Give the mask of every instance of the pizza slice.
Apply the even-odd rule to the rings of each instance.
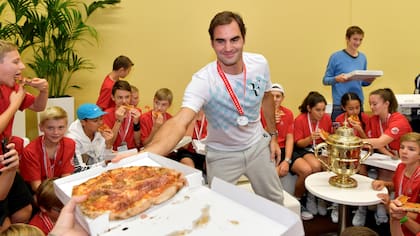
[[[420,203],[418,203],[408,202],[409,198],[409,197],[404,195],[400,195],[397,199],[398,200],[403,204],[402,207],[405,210],[409,212],[411,212],[420,213]]]
[[[152,111],[152,117],[155,119],[162,116],[163,115],[162,112],[158,111]]]
[[[103,132],[107,130],[110,130],[110,126],[109,128],[104,122],[102,125],[98,127],[98,131],[101,132]]]
[[[323,140],[327,140],[327,139],[330,134],[330,133],[322,129],[320,129],[320,135]]]
[[[122,107],[127,111],[132,110],[130,109],[136,108],[132,105],[128,104],[124,104],[120,106]]]
[[[351,121],[358,123],[360,123],[360,120],[358,115],[352,115],[348,117],[348,120]]]

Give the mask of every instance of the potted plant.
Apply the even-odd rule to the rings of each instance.
[[[115,4],[120,2],[120,0],[111,0],[95,1],[88,5],[77,0],[8,0],[0,4],[0,14],[3,22],[0,21],[0,38],[13,41],[17,44],[21,53],[26,53],[28,50],[31,56],[28,63],[29,67],[33,70],[36,76],[47,80],[49,84],[49,97],[54,98],[67,96],[67,89],[71,87],[80,88],[76,84],[71,84],[71,80],[74,73],[80,70],[91,69],[95,68],[90,60],[81,56],[75,47],[81,42],[85,42],[92,43],[90,39],[97,39],[97,34],[96,29],[86,23],[90,15],[100,8]],[[6,10],[8,6],[14,16],[14,19],[5,20]]]

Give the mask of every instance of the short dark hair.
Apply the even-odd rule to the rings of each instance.
[[[352,35],[356,34],[360,34],[360,35],[364,36],[364,31],[358,26],[351,26],[347,28],[346,33],[346,38],[349,39],[350,39]]]
[[[211,39],[212,41],[214,38],[214,30],[217,26],[230,24],[233,20],[236,21],[240,29],[241,33],[243,39],[245,39],[246,32],[246,28],[242,18],[239,14],[234,13],[230,11],[224,11],[216,14],[211,21],[210,24],[208,31]]]
[[[112,95],[115,95],[116,90],[122,90],[131,92],[132,91],[131,88],[130,84],[126,81],[124,80],[118,80],[118,82],[117,80],[112,88]]]
[[[127,56],[121,55],[114,60],[113,65],[113,70],[116,71],[120,69],[121,68],[127,69],[133,66],[134,66],[134,64]]]

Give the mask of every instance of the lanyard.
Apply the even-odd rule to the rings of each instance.
[[[411,186],[416,178],[420,175],[420,172],[418,172],[419,168],[417,167],[415,171],[412,175],[408,181],[406,185],[406,188],[404,188],[405,189],[409,188],[408,190],[408,194],[411,195],[412,195],[412,186]],[[403,180],[405,175],[405,171],[406,167],[405,167],[403,172],[402,173],[400,180],[400,184],[398,194],[398,196],[401,196],[403,193]]]
[[[42,212],[40,212],[40,215],[39,215],[42,221],[47,228],[49,232],[50,231],[52,230],[54,225],[52,221],[49,216],[45,214]]]
[[[217,62],[217,69],[218,73],[223,81],[228,92],[238,112],[242,117],[244,114],[243,108],[241,106],[238,99],[231,86],[229,82],[226,77],[226,76],[221,67],[219,62]],[[246,86],[246,68],[244,63],[243,66],[244,84],[244,94],[245,96]]]
[[[53,159],[51,160],[48,156],[47,151],[45,145],[45,139],[43,135],[42,137],[42,147],[43,151],[44,167],[46,174],[47,178],[51,178],[54,177],[54,173],[56,157],[59,149],[60,145],[58,145],[56,151],[55,151]],[[51,163],[52,160],[52,164]]]
[[[379,116],[379,119],[378,119],[381,133],[381,136],[384,132],[382,125],[382,123],[380,118]],[[388,114],[386,120],[386,129],[388,126],[388,122],[390,118],[391,114]],[[386,148],[389,150],[391,150],[389,147],[388,143],[386,146]]]
[[[123,123],[125,123],[124,133],[121,133],[121,126],[119,130],[119,135],[121,138],[121,142],[124,142],[128,133],[129,127],[130,127],[131,119],[131,114],[130,116],[128,112],[128,122],[125,117]]]
[[[311,125],[310,116],[308,112],[307,114],[308,125],[309,127],[310,132],[311,136],[313,132],[314,132],[312,128],[312,123]],[[319,122],[318,120],[316,124],[315,131],[317,131],[318,130]],[[316,142],[315,144],[315,140],[312,140],[312,144],[314,149]]]
[[[202,133],[205,120],[205,116],[204,114],[201,120],[201,123],[199,131],[197,131],[198,125],[197,127],[197,123],[195,123],[194,130],[198,141],[199,139],[200,141]]]

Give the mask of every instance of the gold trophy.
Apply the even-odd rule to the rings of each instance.
[[[332,176],[329,180],[330,184],[337,187],[348,188],[353,188],[357,186],[357,181],[349,176],[358,172],[360,164],[369,156],[371,155],[373,149],[372,145],[366,142],[363,142],[361,138],[355,136],[352,128],[347,127],[347,122],[345,122],[343,126],[338,128],[334,134],[328,135],[326,138],[325,142],[318,144],[315,148],[315,156],[328,170],[334,172],[337,176]],[[361,152],[362,148],[368,148],[367,153],[361,158]],[[323,160],[323,156],[327,156],[327,158]],[[318,155],[321,151],[321,156]]]

